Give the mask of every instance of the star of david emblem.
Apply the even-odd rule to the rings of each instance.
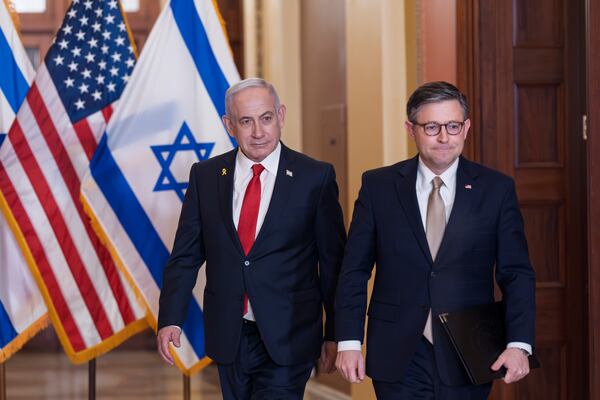
[[[187,125],[184,121],[173,143],[171,144],[150,146],[162,169],[153,191],[165,191],[172,190],[176,192],[182,202],[189,182],[178,182],[175,177],[171,168],[173,162],[178,152],[194,152],[198,160],[205,160],[209,158],[215,143],[198,143]]]

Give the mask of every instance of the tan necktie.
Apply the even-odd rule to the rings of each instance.
[[[428,203],[426,221],[426,235],[432,258],[435,261],[444,233],[446,225],[445,205],[440,194],[440,189],[443,184],[442,179],[436,175],[432,181],[432,189],[429,196]],[[431,310],[430,310],[423,334],[433,344],[431,321]]]

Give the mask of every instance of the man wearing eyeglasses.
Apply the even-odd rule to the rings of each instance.
[[[354,210],[336,295],[336,338],[338,342],[337,369],[351,383],[361,382],[365,376],[365,367],[360,349],[364,334],[368,282],[375,264],[377,268],[369,308],[366,372],[372,379],[377,397],[381,399],[486,399],[492,384],[472,385],[438,319],[439,314],[494,302],[494,280],[501,289],[506,310],[507,347],[490,368],[506,368],[505,383],[517,382],[529,373],[528,356],[533,350],[535,320],[535,275],[529,260],[526,240],[513,180],[502,174],[467,160],[461,155],[470,126],[469,107],[465,96],[454,86],[445,82],[432,82],[417,88],[408,101],[406,129],[415,142],[419,153],[415,158],[390,166],[366,172],[362,178],[362,185]]]

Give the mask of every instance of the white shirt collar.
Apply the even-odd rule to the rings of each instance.
[[[278,142],[276,148],[264,159],[260,162],[270,174],[276,176],[281,152],[281,142]],[[250,173],[252,166],[257,163],[251,160],[238,148],[236,159],[236,171],[241,172],[243,177],[246,173]]]
[[[418,169],[417,176],[417,186],[423,191],[431,191],[431,182],[435,176],[438,176],[429,169],[421,160],[419,155]],[[459,156],[440,176],[446,187],[447,187],[452,193],[456,184],[456,177],[459,161]]]

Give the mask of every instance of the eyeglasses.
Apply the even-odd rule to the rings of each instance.
[[[457,135],[461,133],[465,123],[465,121],[460,122],[458,121],[451,121],[443,124],[436,122],[429,122],[421,124],[414,122],[411,124],[422,127],[424,132],[428,136],[437,136],[441,131],[441,127],[445,127],[446,131],[448,135]]]

